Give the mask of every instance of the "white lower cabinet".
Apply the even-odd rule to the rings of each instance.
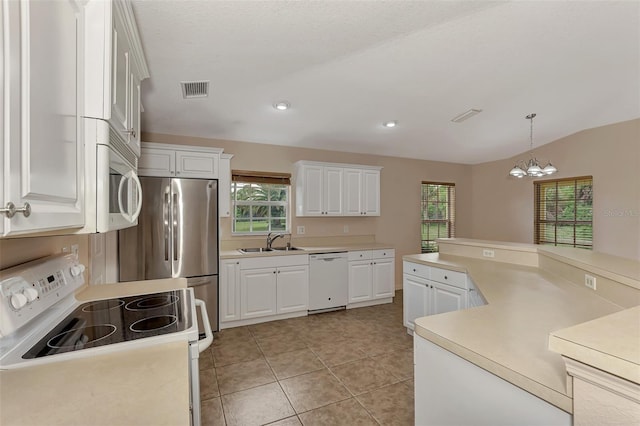
[[[240,320],[240,261],[235,259],[221,261],[219,293],[220,303],[220,322],[225,322],[229,321]]]
[[[415,327],[414,322],[416,318],[419,318],[428,315],[431,297],[428,280],[408,274],[404,274],[403,279],[403,293],[404,301],[403,305],[404,311],[404,326],[413,331]]]
[[[481,296],[465,273],[446,270],[408,262],[403,262],[404,325],[410,330],[414,330],[414,322],[416,318],[464,309],[469,306],[468,300],[472,298],[474,307],[484,304]],[[473,297],[469,294],[473,293]]]
[[[371,300],[373,295],[372,286],[372,260],[365,260],[363,261],[356,261],[348,262],[348,267],[349,275],[348,279],[349,285],[349,303],[354,303]]]
[[[278,314],[299,311],[306,311],[308,308],[308,285],[309,267],[305,265],[303,266],[281,267],[277,268],[276,310]]]
[[[263,269],[257,269],[245,270],[240,272],[241,314],[242,319],[272,315],[276,315],[277,270],[272,268],[267,268]]]
[[[296,255],[292,256],[282,256],[262,257],[222,260],[220,271],[220,316],[221,328],[252,323],[254,319],[276,318],[301,312],[305,314],[308,308],[308,296],[309,276],[308,255]]]
[[[374,259],[373,266],[373,299],[382,298],[393,297],[395,293],[395,259]]]
[[[467,291],[464,289],[458,288],[445,284],[434,282],[430,282],[431,298],[432,302],[431,307],[430,314],[437,314],[464,309],[467,307],[466,298]]]
[[[391,249],[373,250],[353,251],[348,253],[349,289],[349,303],[351,304],[389,298],[393,297],[395,293],[395,250]]]

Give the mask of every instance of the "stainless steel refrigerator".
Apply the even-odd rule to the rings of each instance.
[[[194,289],[195,297],[205,301],[212,329],[218,331],[218,180],[213,180],[152,177],[141,177],[143,199],[142,207],[137,226],[119,231],[119,263],[120,281],[131,281],[182,277],[187,278],[188,286]],[[203,330],[202,319],[198,316],[199,330]]]

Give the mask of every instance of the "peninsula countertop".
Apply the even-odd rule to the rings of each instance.
[[[561,355],[551,351],[548,344],[549,333],[615,313],[624,309],[587,289],[537,267],[519,265],[452,255],[435,254],[404,255],[403,260],[467,273],[489,304],[479,307],[420,318],[415,321],[417,334],[522,388],[568,412],[572,412],[572,391]]]

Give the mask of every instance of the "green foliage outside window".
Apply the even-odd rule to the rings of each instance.
[[[288,200],[289,186],[280,184],[247,183],[243,182],[232,182],[233,219],[233,233],[251,234],[255,233],[262,234],[270,232],[288,232],[289,228],[288,221],[289,204]]]
[[[455,184],[428,183],[424,181],[422,185],[421,204],[421,248],[423,253],[434,252],[438,251],[436,240],[438,238],[449,238],[455,236],[455,228],[454,224],[455,218]]]
[[[589,248],[593,246],[593,191],[592,178],[587,178],[568,179],[553,181],[536,182],[536,220],[535,227],[537,244],[543,244]]]

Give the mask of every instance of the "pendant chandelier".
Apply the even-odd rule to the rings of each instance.
[[[552,174],[558,171],[549,161],[543,169],[540,165],[537,159],[533,155],[533,120],[537,115],[533,113],[526,116],[526,119],[530,120],[530,152],[531,158],[527,161],[522,160],[516,163],[509,173],[509,175],[518,178],[522,178],[526,176],[533,177],[539,177]]]

